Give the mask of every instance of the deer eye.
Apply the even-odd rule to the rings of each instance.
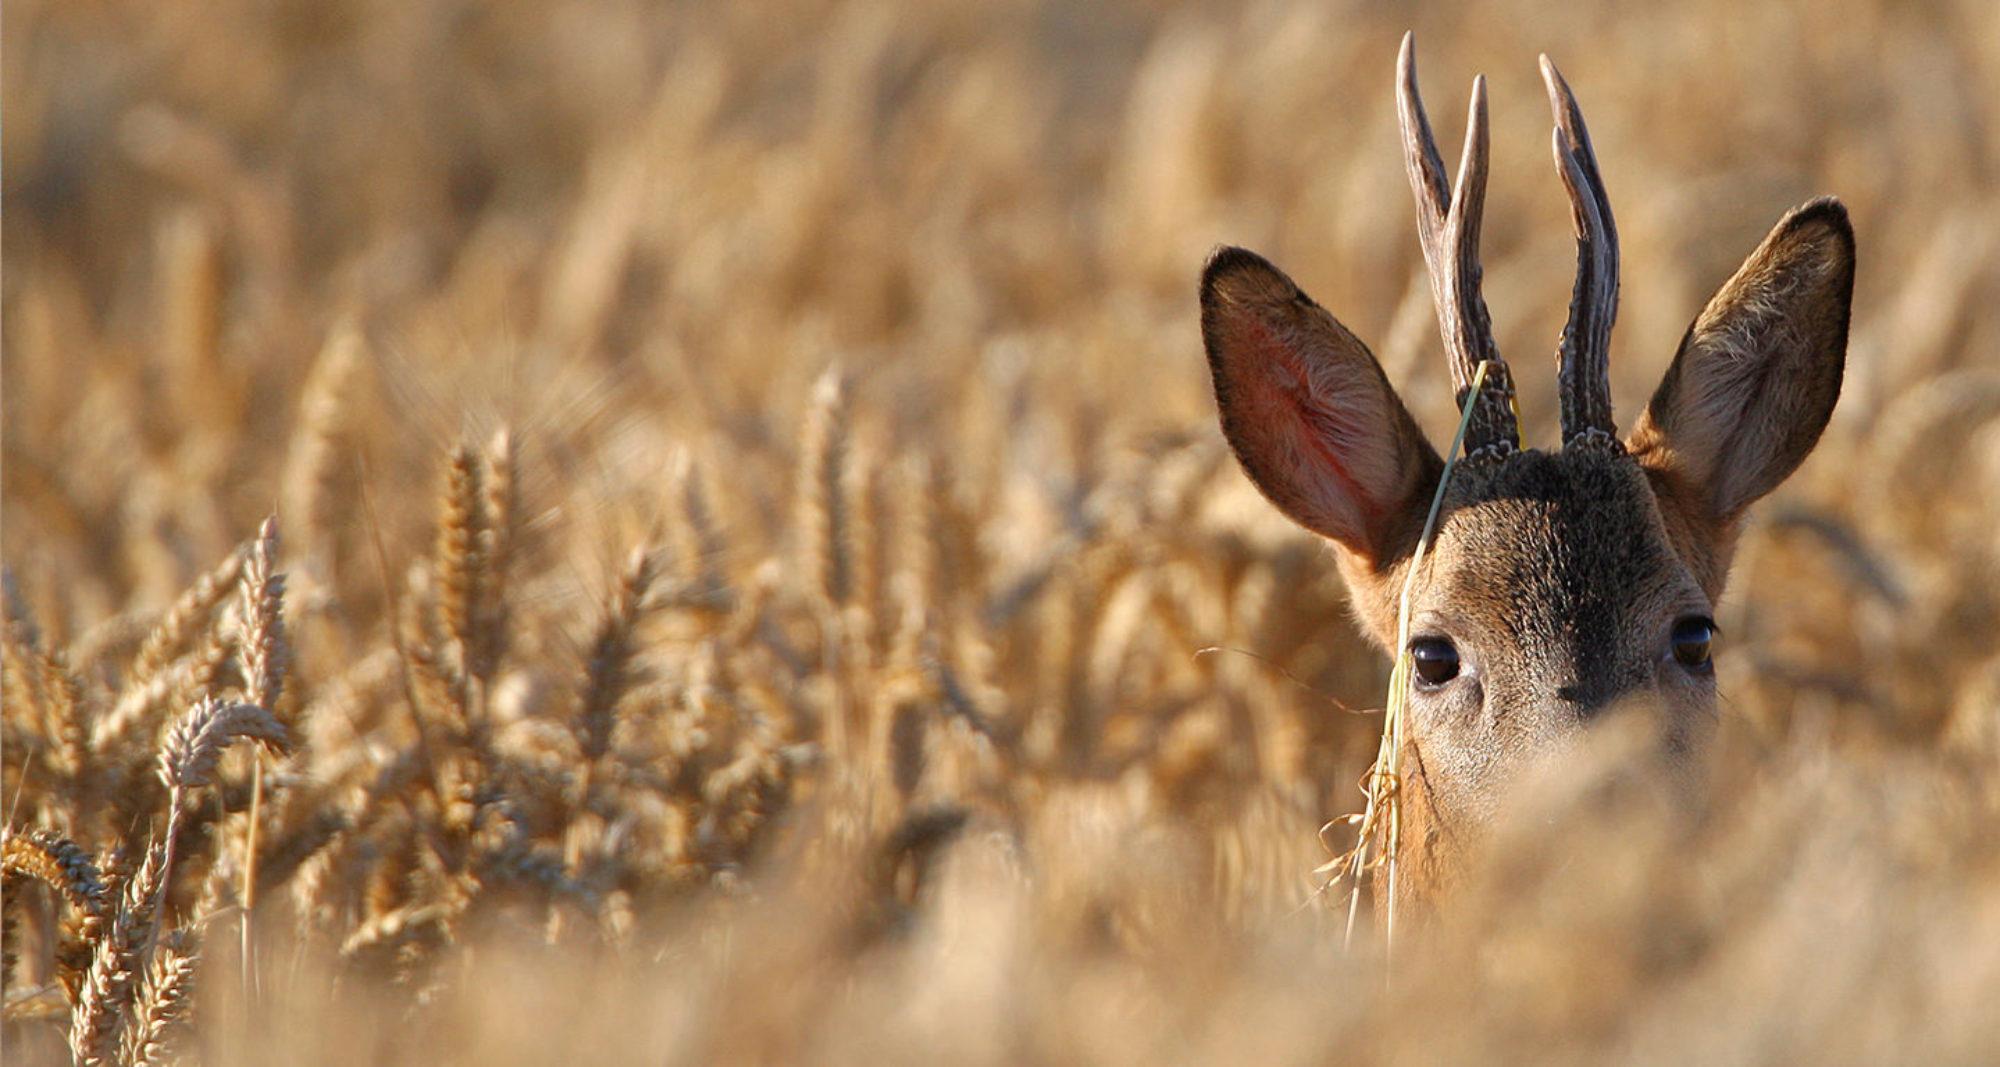
[[[1717,631],[1712,620],[1704,617],[1693,617],[1680,620],[1676,623],[1672,632],[1671,641],[1674,657],[1678,663],[1692,671],[1703,671],[1711,668],[1712,644]]]
[[[1427,687],[1441,686],[1456,677],[1461,669],[1458,651],[1449,639],[1438,637],[1421,637],[1411,641],[1410,650],[1418,679]]]

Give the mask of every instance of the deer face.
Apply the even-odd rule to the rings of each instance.
[[[1497,359],[1478,286],[1477,241],[1486,159],[1483,82],[1476,82],[1459,184],[1449,195],[1417,92],[1408,38],[1398,68],[1406,152],[1446,350],[1463,405],[1480,361],[1494,360],[1472,408],[1464,461],[1454,470],[1422,569],[1412,586],[1407,637],[1399,649],[1398,603],[1444,466],[1363,344],[1273,265],[1241,248],[1215,253],[1202,278],[1202,326],[1224,433],[1250,479],[1279,510],[1331,542],[1364,630],[1389,653],[1412,655],[1405,797],[1416,805],[1417,847],[1448,851],[1495,815],[1503,789],[1524,770],[1561,751],[1611,707],[1639,704],[1657,716],[1665,762],[1691,773],[1717,718],[1712,619],[1743,513],[1803,461],[1829,420],[1842,378],[1854,257],[1852,233],[1839,202],[1819,199],[1788,214],[1698,314],[1635,430],[1621,441],[1613,423],[1605,358],[1618,287],[1615,229],[1580,114],[1561,76],[1542,61],[1556,118],[1557,167],[1571,198],[1579,248],[1578,283],[1557,355],[1564,447],[1552,453],[1519,448],[1508,368]],[[1419,896],[1437,876],[1405,883]]]
[[[1679,762],[1700,749],[1715,719],[1712,602],[1675,546],[1647,478],[1636,463],[1605,448],[1550,453],[1520,452],[1503,462],[1472,465],[1454,485],[1434,546],[1435,562],[1413,589],[1408,644],[1414,663],[1407,713],[1436,817],[1457,824],[1482,823],[1494,814],[1511,773],[1564,750],[1587,725],[1614,707],[1647,708],[1657,716],[1663,756]],[[1371,590],[1379,623],[1371,627],[1387,645],[1395,640],[1397,581]]]

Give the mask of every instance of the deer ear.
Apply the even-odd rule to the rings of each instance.
[[[1842,382],[1854,275],[1855,245],[1846,210],[1837,200],[1823,197],[1790,212],[1715,295],[1691,325],[1675,359],[1631,437],[1630,450],[1643,463],[1677,481],[1684,499],[1704,504],[1711,521],[1728,522],[1784,480],[1815,446],[1832,413]]]
[[[1364,345],[1280,271],[1256,254],[1237,248],[1223,248],[1209,260],[1201,284],[1202,329],[1224,433],[1249,478],[1271,502],[1292,519],[1376,564],[1385,561],[1414,510],[1420,513],[1443,465]]]

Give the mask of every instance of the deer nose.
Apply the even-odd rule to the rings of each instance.
[[[1556,687],[1556,697],[1571,709],[1578,720],[1590,721],[1610,707],[1632,688],[1623,679],[1601,677],[1582,679]]]
[[[1595,719],[1608,710],[1623,703],[1642,688],[1643,679],[1608,675],[1597,677],[1585,677],[1557,687],[1555,693],[1558,700],[1568,707],[1577,720],[1587,722]]]
[[[1609,703],[1601,698],[1601,686],[1587,686],[1581,683],[1558,686],[1555,694],[1558,700],[1568,708],[1577,720],[1586,721],[1593,719]]]

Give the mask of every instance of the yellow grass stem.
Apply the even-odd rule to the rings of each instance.
[[[1464,401],[1460,418],[1418,543],[1412,555],[1399,598],[1397,636],[1394,661],[1385,708],[1382,741],[1365,786],[1367,801],[1350,864],[1350,898],[1344,942],[1350,948],[1360,900],[1361,879],[1370,867],[1370,844],[1380,841],[1377,861],[1386,867],[1384,916],[1385,950],[1393,950],[1396,912],[1397,854],[1400,841],[1401,802],[1400,753],[1404,738],[1404,715],[1413,661],[1408,649],[1411,596],[1434,534],[1443,500],[1462,447],[1474,405],[1492,362],[1488,359],[1478,365]]]

